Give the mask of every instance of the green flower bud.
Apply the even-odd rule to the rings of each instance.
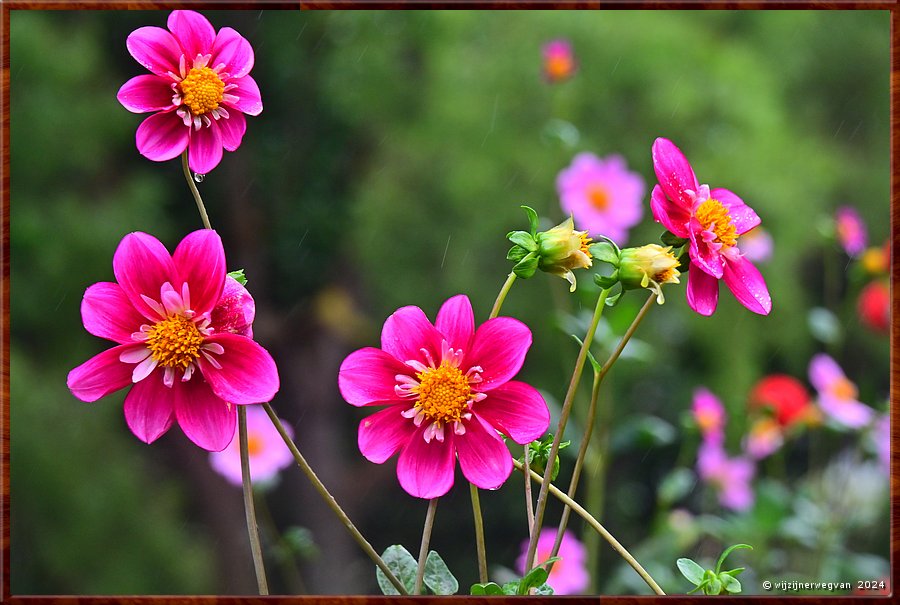
[[[562,223],[545,232],[538,233],[535,239],[538,245],[539,262],[538,267],[544,271],[562,277],[570,283],[570,293],[576,289],[576,280],[572,270],[592,267],[592,259],[588,247],[592,241],[587,235],[587,231],[575,231],[573,218],[571,217]]]
[[[624,289],[646,288],[656,293],[658,304],[663,304],[665,300],[661,289],[662,285],[668,283],[679,283],[680,272],[678,271],[679,261],[672,252],[672,246],[664,247],[655,244],[650,244],[637,248],[628,248],[621,250],[619,257],[618,278]]]

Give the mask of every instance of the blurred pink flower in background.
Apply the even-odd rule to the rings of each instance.
[[[738,511],[748,510],[754,502],[754,494],[751,486],[751,482],[755,474],[755,466],[752,461],[741,457],[729,458],[721,444],[711,441],[704,441],[699,448],[697,466],[698,474],[702,480],[711,486],[717,491],[720,504],[727,508]]]
[[[746,260],[756,263],[768,261],[772,256],[774,246],[772,238],[768,231],[760,226],[758,226],[741,235],[736,244],[740,252]]]
[[[584,546],[569,530],[565,530],[558,554],[559,560],[554,563],[547,582],[554,590],[555,595],[573,595],[582,594],[589,586],[590,579],[587,569],[587,552]],[[548,558],[554,545],[558,528],[545,527],[541,531],[538,540],[536,552],[536,563],[539,564]],[[526,568],[525,558],[530,541],[526,540],[522,544],[521,552],[516,562],[516,571],[523,576],[530,570]]]
[[[224,27],[217,32],[204,16],[191,10],[175,10],[168,16],[167,29],[149,26],[138,28],[127,37],[126,46],[133,58],[153,74],[133,77],[120,88],[117,98],[126,109],[135,113],[155,112],[137,128],[136,142],[139,152],[151,161],[172,160],[188,148],[189,169],[205,175],[218,165],[223,155],[223,148],[234,152],[240,145],[247,126],[244,114],[257,116],[263,109],[259,88],[249,73],[254,63],[254,54],[249,42],[232,28]]]
[[[854,257],[860,254],[865,250],[867,243],[867,232],[866,227],[860,215],[856,209],[850,206],[841,206],[835,210],[835,223],[838,241],[849,256]]]
[[[652,147],[653,166],[659,183],[651,192],[651,208],[655,219],[676,236],[689,240],[690,264],[686,298],[691,308],[702,315],[711,315],[717,307],[719,280],[723,280],[740,303],[753,312],[766,315],[772,310],[771,298],[763,277],[751,262],[742,255],[737,244],[740,237],[761,223],[757,214],[734,193],[726,189],[710,189],[708,185],[700,185],[689,162],[678,147],[666,138],[657,138]]]
[[[157,440],[176,420],[192,442],[209,451],[223,450],[231,440],[236,427],[236,406],[270,401],[279,389],[278,369],[267,351],[247,336],[247,318],[253,319],[253,302],[246,290],[227,276],[224,249],[220,236],[213,230],[199,230],[186,236],[171,255],[157,238],[139,231],[124,236],[113,257],[113,270],[117,283],[99,282],[87,288],[80,308],[86,331],[118,344],[70,371],[67,382],[72,394],[83,401],[92,402],[122,388],[131,387],[124,401],[124,415],[131,431],[146,444]]]
[[[587,230],[592,237],[603,235],[622,245],[626,242],[629,229],[641,220],[643,213],[643,201],[646,185],[640,174],[629,171],[623,157],[614,154],[601,158],[592,153],[585,152],[576,155],[571,164],[559,173],[556,183],[562,210],[574,217],[576,226],[580,229]]]
[[[851,428],[860,428],[868,424],[874,416],[874,409],[857,400],[857,386],[847,378],[842,370],[835,360],[826,354],[817,354],[812,359],[809,365],[809,377],[810,381],[818,393],[818,404],[824,413],[839,423]]]
[[[709,441],[720,443],[724,442],[724,428],[726,419],[724,407],[718,398],[707,389],[702,387],[695,390],[692,405],[692,412],[696,423],[699,428],[704,441]]]
[[[784,444],[784,437],[782,429],[778,422],[773,418],[758,418],[752,425],[748,433],[745,445],[745,452],[753,459],[758,460],[767,457],[779,449]]]
[[[265,482],[273,480],[281,469],[285,468],[293,463],[293,456],[262,406],[246,406],[249,463],[252,482]],[[242,477],[238,434],[236,430],[233,439],[223,451],[209,453],[211,466],[231,483],[237,486],[242,486]],[[286,423],[284,427],[289,436],[293,439],[293,430]]]
[[[383,324],[380,349],[369,347],[351,353],[341,364],[337,383],[344,399],[353,406],[389,406],[360,421],[357,441],[361,452],[368,460],[380,464],[399,451],[397,474],[401,487],[412,496],[430,499],[446,494],[453,484],[457,456],[464,476],[473,484],[484,489],[497,489],[509,476],[513,467],[510,453],[498,430],[521,445],[543,436],[550,424],[549,409],[538,391],[526,383],[510,380],[519,372],[532,341],[531,331],[524,323],[509,317],[492,318],[475,329],[473,310],[468,297],[460,294],[444,302],[433,325],[420,308],[411,305],[397,310]]]
[[[555,83],[564,81],[568,79],[575,73],[577,66],[572,45],[568,40],[558,39],[546,43],[542,48],[542,55],[543,61],[542,65],[544,77],[551,83]]]

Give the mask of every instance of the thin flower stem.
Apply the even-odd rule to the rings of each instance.
[[[603,289],[598,299],[591,322],[578,355],[572,377],[563,404],[557,429],[549,454],[535,509],[535,517],[525,561],[535,561],[537,543],[541,528],[548,498],[548,490],[554,465],[572,406],[586,358],[588,349],[593,341],[610,289]]]
[[[532,480],[543,485],[549,485],[548,492],[572,509],[588,523],[597,533],[601,535],[626,562],[633,568],[657,595],[665,595],[665,593],[641,565],[604,526],[580,505],[550,483],[545,481],[541,476],[533,471],[529,472]],[[517,460],[513,459],[513,464],[522,471],[523,465]]]
[[[513,272],[510,272],[496,299],[490,314],[489,319],[497,317],[508,293],[516,279],[517,275]]]
[[[290,450],[298,465],[310,481],[317,492],[342,523],[360,547],[384,574],[401,595],[408,595],[407,590],[388,567],[371,545],[359,531],[333,497],[309,465],[285,430],[284,427],[269,403],[264,403],[263,406],[273,424]]]
[[[488,580],[486,550],[484,534],[483,519],[481,511],[479,494],[477,486],[470,483],[470,493],[473,511],[476,541],[476,548],[480,583],[486,583]]]
[[[427,557],[429,550],[429,545],[434,523],[434,519],[438,502],[438,498],[434,498],[429,501],[423,532],[414,587],[413,594],[418,595],[422,593],[422,587],[424,576]]]
[[[188,152],[186,149],[182,154],[182,164],[184,175],[199,210],[203,224],[206,229],[212,229],[207,213],[198,189],[192,177],[188,162]]]
[[[249,465],[248,443],[246,413],[246,407],[237,405],[239,440],[245,514],[258,589],[260,595],[269,595],[268,587],[255,512]]]
[[[622,352],[656,299],[656,293],[651,293],[609,358],[599,371],[595,371],[590,404],[587,416],[585,429],[578,455],[575,463],[568,491],[569,498],[574,498],[583,465],[592,435],[595,415],[599,397],[600,387],[604,378]],[[549,556],[553,557],[557,556],[570,514],[570,509],[566,506],[563,511],[553,548]],[[602,456],[606,456],[606,452],[602,452]],[[606,464],[604,459],[602,465]]]
[[[531,483],[527,478],[530,468],[530,444],[525,444],[523,459],[524,460],[523,469],[526,479],[524,482],[524,489],[529,537],[530,539],[533,528],[534,520],[533,497]],[[533,565],[533,562],[527,562],[526,566],[529,570]]]

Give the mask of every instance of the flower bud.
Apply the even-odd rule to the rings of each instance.
[[[618,279],[625,290],[639,288],[646,288],[656,293],[658,303],[662,305],[665,301],[661,288],[664,283],[679,283],[680,272],[678,271],[679,261],[672,252],[672,246],[664,247],[654,244],[649,244],[636,248],[627,248],[620,251],[618,269]]]
[[[544,271],[562,277],[570,283],[570,293],[576,289],[576,280],[572,270],[592,267],[592,259],[587,247],[592,240],[587,236],[587,231],[575,231],[573,218],[569,217],[562,223],[545,232],[538,233],[535,239],[538,245],[539,262],[538,267]]]

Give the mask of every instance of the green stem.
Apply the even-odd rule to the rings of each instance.
[[[422,594],[422,587],[425,570],[425,566],[429,549],[429,545],[434,523],[434,519],[438,501],[438,498],[430,499],[427,511],[423,531],[423,535],[421,543],[413,594],[418,595]]]
[[[523,459],[524,461],[523,468],[526,479],[524,482],[524,489],[529,537],[531,537],[530,533],[533,529],[534,519],[533,496],[531,488],[531,482],[527,480],[527,476],[530,470],[530,444],[525,444]],[[526,562],[526,568],[531,569],[534,562]]]
[[[573,373],[564,401],[557,430],[552,443],[538,497],[535,512],[535,517],[525,561],[534,561],[537,547],[537,543],[541,528],[548,498],[548,491],[556,458],[571,410],[575,393],[579,384],[583,367],[587,357],[587,351],[592,343],[610,290],[602,289],[589,328],[584,339],[578,355]]]
[[[488,582],[487,564],[485,543],[483,521],[480,504],[478,489],[475,485],[470,483],[470,493],[473,511],[476,541],[476,546],[479,574],[479,582],[484,583]]]
[[[665,595],[665,593],[641,565],[616,539],[602,524],[580,505],[550,483],[545,481],[541,476],[533,471],[528,472],[532,480],[542,485],[542,490],[545,485],[549,486],[548,492],[572,509],[580,516],[599,534],[610,544],[613,548],[641,577],[657,595]],[[517,460],[513,459],[513,463],[520,471],[524,466]]]
[[[199,210],[203,224],[206,229],[212,229],[207,213],[198,189],[192,177],[188,162],[188,152],[186,149],[182,155],[182,164],[184,175]]]
[[[653,303],[657,298],[655,293],[651,293],[625,333],[618,344],[616,348],[604,364],[600,370],[601,380],[611,368],[613,364],[617,361],[627,344],[646,315]]]
[[[246,408],[240,404],[237,411],[238,415],[238,427],[244,503],[246,520],[259,595],[268,595],[268,588],[256,519],[251,481],[250,476],[246,412]]]
[[[296,462],[327,506],[331,509],[361,548],[384,574],[401,595],[408,595],[407,590],[388,567],[387,565],[352,522],[306,461],[289,435],[269,403],[262,403],[273,424],[290,450]]]
[[[497,317],[508,293],[516,279],[516,274],[512,271],[508,276],[499,293],[496,299],[490,314],[489,319]]]

